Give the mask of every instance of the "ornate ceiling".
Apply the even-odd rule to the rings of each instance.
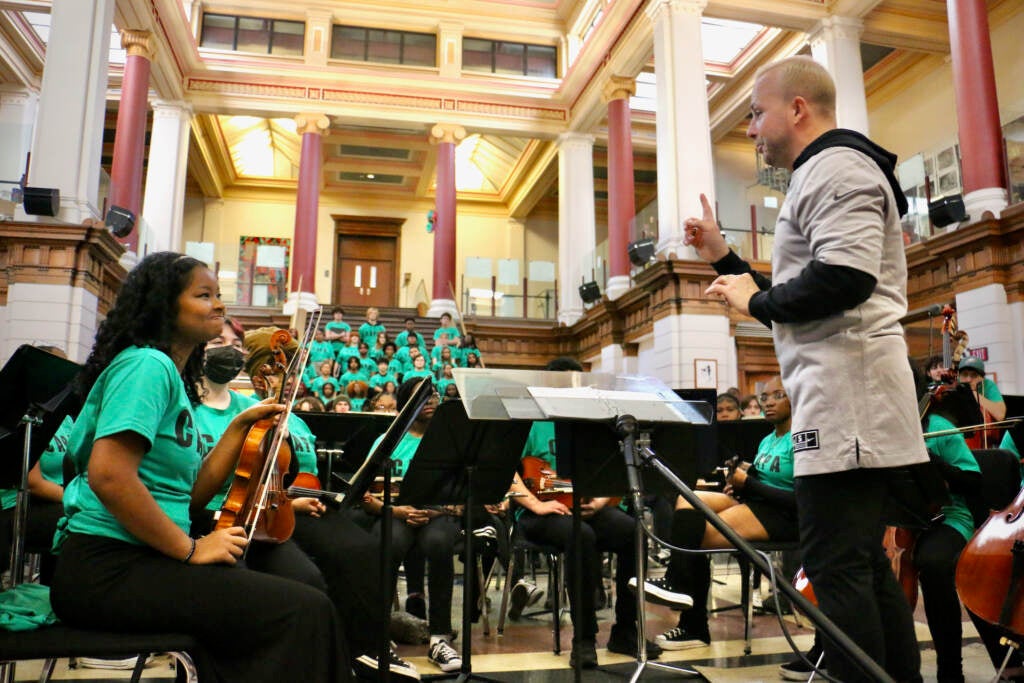
[[[470,133],[460,148],[460,200],[486,202],[523,218],[554,192],[557,170],[556,138],[561,133],[575,131],[595,134],[595,190],[600,201],[604,187],[604,85],[611,76],[641,77],[633,109],[638,208],[655,196],[655,145],[652,85],[656,76],[651,23],[644,0],[402,0],[386,2],[323,0],[285,6],[276,0],[116,0],[115,28],[151,30],[158,46],[150,80],[154,98],[189,101],[195,113],[189,164],[192,191],[215,196],[256,189],[294,193],[300,145],[291,118],[300,112],[327,113],[332,124],[324,138],[323,190],[328,193],[428,200],[432,197],[436,156],[427,134],[434,123],[458,123]],[[869,104],[892,95],[905,74],[919,64],[939,63],[949,49],[944,0],[707,0],[703,34],[712,138],[719,142],[734,137],[745,116],[754,72],[765,62],[806,49],[808,32],[830,14],[863,20],[862,49]],[[323,43],[332,23],[438,34],[438,68],[403,67],[330,59]],[[46,46],[48,0],[0,0],[0,89],[39,88]],[[258,55],[201,48],[197,46],[201,12],[241,15],[307,22],[305,56]],[[451,35],[557,46],[559,78],[496,75],[452,69]],[[123,60],[114,46],[111,53],[109,108],[116,111]],[[988,0],[992,23],[1021,10],[1023,0]]]

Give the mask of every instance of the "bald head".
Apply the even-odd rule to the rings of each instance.
[[[774,78],[780,93],[785,100],[791,100],[796,97],[801,97],[823,117],[834,118],[836,107],[836,93],[834,81],[826,69],[810,57],[799,55],[780,60],[764,66],[757,72],[755,80],[770,76]]]

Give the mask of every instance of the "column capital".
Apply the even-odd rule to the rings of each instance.
[[[156,46],[153,35],[150,31],[131,29],[122,29],[120,35],[122,48],[126,50],[128,56],[137,56],[142,57],[152,62],[155,56]]]
[[[191,103],[181,100],[152,99],[151,104],[155,116],[159,113],[172,113],[175,115],[190,115],[195,112]]]
[[[636,93],[636,82],[634,78],[612,75],[605,84],[602,94],[603,102],[607,103],[615,100],[628,99]]]
[[[666,13],[685,13],[701,16],[706,8],[709,0],[651,0],[645,9],[646,14],[654,21],[657,21],[659,17]]]
[[[449,143],[456,144],[466,137],[467,133],[464,127],[456,124],[443,124],[439,123],[434,125],[430,131],[430,144],[436,144]]]
[[[864,25],[863,21],[857,18],[832,15],[824,18],[817,23],[808,34],[808,42],[814,43],[825,39],[830,36],[839,39],[859,39],[863,31]]]
[[[568,132],[558,135],[557,142],[559,149],[575,147],[581,148],[584,147],[591,149],[595,141],[595,137],[593,135],[577,132]]]
[[[300,113],[293,118],[296,125],[296,133],[301,136],[308,133],[323,134],[330,128],[331,123],[329,117],[322,113]]]

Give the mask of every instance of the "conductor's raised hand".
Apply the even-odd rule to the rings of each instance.
[[[710,286],[706,289],[705,294],[720,297],[733,308],[746,315],[750,315],[749,306],[750,298],[761,290],[748,272],[741,275],[728,274],[720,276],[714,280]]]
[[[729,250],[716,220],[710,202],[702,192],[700,196],[703,212],[702,218],[691,217],[684,220],[684,244],[694,247],[699,257],[704,260],[711,263],[719,260],[727,255]]]
[[[187,563],[196,565],[209,564],[223,564],[234,565],[242,555],[248,540],[244,529],[238,526],[217,530],[196,540],[195,550]]]

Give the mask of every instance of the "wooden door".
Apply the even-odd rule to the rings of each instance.
[[[359,217],[344,217],[336,220],[337,240],[334,292],[334,302],[357,307],[392,307],[397,305],[399,237],[402,220]]]

